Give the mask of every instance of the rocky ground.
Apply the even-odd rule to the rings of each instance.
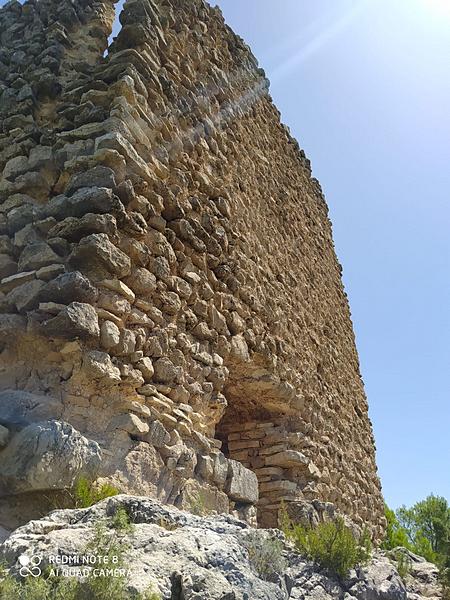
[[[32,521],[13,532],[0,546],[0,561],[9,565],[13,574],[20,570],[19,557],[36,555],[42,558],[41,569],[50,563],[52,556],[66,557],[86,554],[86,546],[98,532],[95,525],[103,521],[107,523],[110,537],[124,544],[130,589],[142,591],[152,586],[159,591],[163,600],[405,600],[438,600],[440,596],[436,567],[411,554],[411,572],[402,580],[393,562],[383,552],[376,552],[368,565],[351,572],[346,582],[338,582],[296,553],[279,530],[255,530],[228,515],[197,516],[160,503],[148,498],[121,495],[101,502],[88,509],[58,510],[40,520]],[[114,528],[114,516],[121,505],[125,508],[133,525],[129,532]],[[97,548],[98,555],[102,555],[102,548]]]

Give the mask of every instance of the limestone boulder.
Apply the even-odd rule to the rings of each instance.
[[[68,217],[54,226],[49,232],[49,236],[54,237],[60,237],[72,242],[76,242],[90,234],[101,233],[113,235],[117,232],[117,223],[114,215],[87,213],[82,218],[72,217]]]
[[[62,412],[62,406],[61,402],[51,396],[35,394],[26,391],[9,389],[0,392],[0,423],[9,429],[15,431],[23,428],[32,423],[57,418],[59,418]]]
[[[118,345],[121,337],[120,330],[116,324],[111,321],[107,320],[102,323],[100,330],[101,342],[102,347],[108,350]]]
[[[6,298],[6,302],[16,307],[19,313],[25,313],[37,307],[40,299],[40,294],[44,286],[44,281],[33,279],[16,287],[10,292],[8,294]]]
[[[157,360],[154,365],[154,375],[157,382],[170,384],[176,379],[178,371],[176,367],[171,360],[165,357],[162,357]]]
[[[31,424],[15,434],[5,449],[1,451],[0,470],[0,494],[13,494],[38,491],[63,489],[72,486],[76,479],[82,475],[90,478],[94,478],[101,459],[100,449],[97,443],[84,437],[68,423],[54,420],[50,420]]]
[[[134,269],[130,276],[126,280],[125,278],[125,283],[132,289],[134,293],[142,295],[145,297],[151,296],[152,292],[156,289],[156,279],[155,275],[143,267],[138,268]]]
[[[350,576],[357,581],[349,586],[348,593],[353,596],[358,600],[407,600],[407,591],[404,583],[397,571],[393,563],[386,556],[374,556],[372,560],[368,565],[358,569]]]
[[[287,450],[271,455],[267,456],[265,461],[267,466],[278,466],[286,468],[295,467],[307,466],[310,462],[306,456],[300,452],[293,450]]]
[[[43,217],[52,217],[59,221],[63,220],[67,217],[83,217],[86,213],[105,214],[123,213],[124,208],[119,199],[113,194],[112,190],[107,188],[87,187],[83,187],[68,197],[64,195],[57,196],[51,199],[45,206],[43,213]]]
[[[167,444],[170,440],[170,434],[159,420],[156,420],[150,423],[148,433],[143,437],[143,441],[144,441],[156,447],[156,448],[161,447]]]

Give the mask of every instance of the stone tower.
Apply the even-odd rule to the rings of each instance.
[[[121,32],[108,48],[114,16],[113,0],[11,0],[0,11],[0,440],[0,525],[8,528],[35,514],[46,498],[70,486],[81,475],[111,482],[124,491],[154,496],[178,506],[232,512],[262,526],[275,526],[281,503],[314,519],[336,510],[379,536],[383,527],[383,504],[375,462],[374,444],[348,306],[322,191],[302,150],[288,132],[270,98],[267,79],[246,44],[227,27],[219,10],[199,0],[128,0],[120,17]]]

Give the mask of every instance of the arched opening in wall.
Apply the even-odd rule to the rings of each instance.
[[[216,426],[215,437],[222,442],[221,449],[227,458],[238,462],[256,475],[258,482],[259,499],[256,505],[258,526],[265,528],[277,527],[279,523],[279,512],[283,503],[295,501],[301,495],[296,471],[289,462],[286,453],[290,447],[289,437],[292,431],[292,420],[280,392],[280,381],[256,365],[251,366],[246,362],[244,372],[235,365],[227,365],[230,369],[230,379],[224,391],[228,404],[223,416]]]

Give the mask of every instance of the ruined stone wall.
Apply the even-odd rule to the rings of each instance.
[[[378,536],[383,526],[383,503],[375,465],[374,445],[348,306],[334,249],[325,200],[305,155],[283,125],[269,95],[267,79],[246,45],[225,24],[221,13],[200,0],[128,0],[120,17],[122,31],[107,50],[114,14],[113,1],[33,0],[21,5],[13,0],[0,10],[0,346],[0,493],[3,497],[0,524],[18,518],[24,497],[69,485],[82,473],[99,476],[130,492],[148,494],[183,507],[232,511],[263,526],[275,526],[281,501],[298,507],[313,502],[319,513],[335,508],[359,525],[367,522]],[[33,460],[23,449],[34,445],[40,450]],[[48,470],[50,455],[60,457]]]

